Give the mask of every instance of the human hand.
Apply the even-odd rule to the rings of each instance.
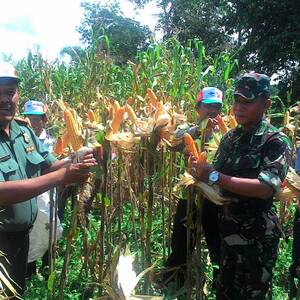
[[[92,166],[98,165],[97,164],[97,162],[94,156],[94,151],[92,148],[84,147],[73,153],[73,155],[71,157],[73,165],[75,163],[93,164]]]
[[[196,179],[200,181],[205,182],[207,183],[208,181],[209,174],[214,170],[213,167],[205,162],[201,162],[197,160],[198,159],[192,156],[190,159],[191,161],[191,167],[190,174]]]
[[[91,162],[88,162],[84,163],[73,163],[59,170],[62,172],[62,183],[66,185],[77,183],[85,182],[88,179],[90,171],[90,168],[94,166],[95,164]]]

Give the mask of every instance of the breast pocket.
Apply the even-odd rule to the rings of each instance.
[[[4,161],[1,161],[0,164],[0,173],[1,171],[0,177],[0,181],[6,181],[15,179],[12,177],[16,176],[16,173],[18,169],[18,165],[16,161],[11,157],[10,157]]]
[[[237,170],[239,170],[239,174],[241,177],[252,178],[257,178],[258,175],[260,171],[261,165],[261,152],[259,151],[251,151],[241,156],[240,157],[238,162],[236,165]]]
[[[33,152],[26,153],[26,158],[28,162],[27,168],[26,172],[29,178],[39,176],[41,173],[42,165],[45,160],[37,151],[31,151]]]

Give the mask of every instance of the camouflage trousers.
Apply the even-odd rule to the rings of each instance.
[[[275,234],[265,236],[246,245],[233,245],[229,246],[224,240],[222,245],[221,262],[219,277],[217,281],[217,300],[247,300],[252,299],[259,300],[272,299],[272,270],[276,261],[278,251],[279,235]]]

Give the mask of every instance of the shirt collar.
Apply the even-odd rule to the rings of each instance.
[[[39,137],[40,140],[45,140],[47,138],[47,134],[45,130],[46,129],[42,129],[42,131]]]
[[[21,134],[23,134],[23,132],[19,125],[18,124],[15,120],[12,120],[10,124],[10,139],[13,140]]]
[[[264,134],[266,126],[267,126],[267,121],[264,119],[263,119],[259,121],[251,130],[246,132],[244,131],[242,126],[238,125],[237,130],[241,133],[253,135],[258,136],[260,136]]]

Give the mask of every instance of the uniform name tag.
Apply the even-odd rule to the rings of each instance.
[[[33,146],[28,146],[30,147],[26,147],[25,150],[27,153],[33,152],[35,149],[35,147]]]
[[[0,158],[0,162],[5,162],[6,161],[11,157],[9,153],[8,155],[1,157]]]

